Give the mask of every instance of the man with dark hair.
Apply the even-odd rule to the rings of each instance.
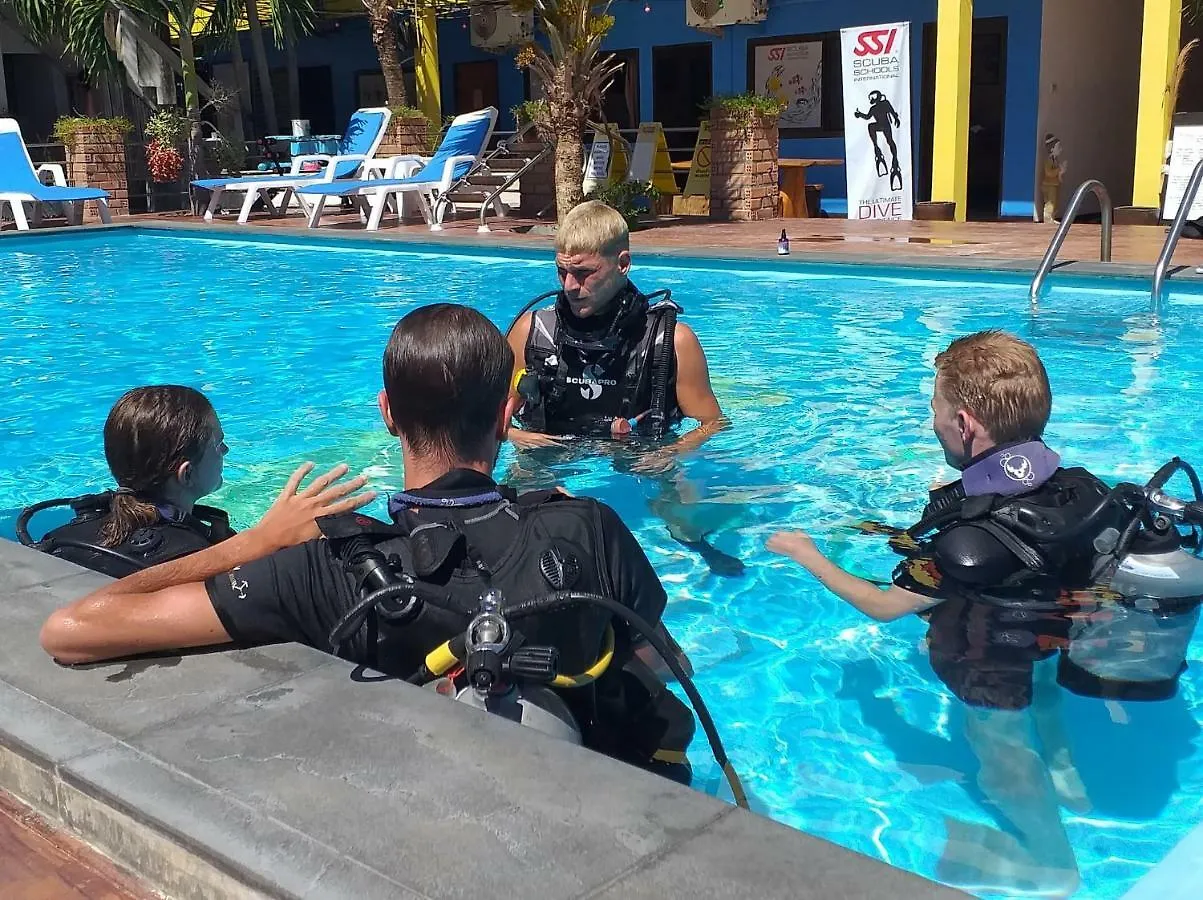
[[[442,676],[449,668],[430,672],[431,659],[453,646],[472,620],[495,598],[500,610],[559,590],[598,595],[627,607],[667,639],[659,620],[666,603],[665,591],[637,542],[609,506],[551,491],[518,496],[490,477],[515,408],[509,390],[513,359],[504,337],[484,316],[464,306],[437,304],[413,310],[396,325],[384,355],[384,387],[377,397],[386,428],[401,440],[405,490],[389,499],[390,524],[347,512],[371,498],[340,499],[364,482],[328,487],[346,471],[335,470],[299,495],[300,470],[259,525],[213,548],[114,583],[51,615],[42,632],[43,647],[62,662],[79,663],[149,651],[226,643],[301,642],[399,677]],[[514,620],[528,647],[555,647],[561,676],[550,706],[564,708],[585,745],[641,766],[680,763],[693,732],[693,718],[649,667],[659,658],[624,618],[597,606],[576,606]],[[452,677],[445,689],[462,689]]]

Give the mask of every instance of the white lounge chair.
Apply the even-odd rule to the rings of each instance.
[[[441,223],[446,204],[439,199],[453,183],[467,174],[483,155],[489,143],[498,113],[497,108],[489,107],[483,110],[458,116],[452,121],[434,155],[428,158],[413,155],[397,156],[389,159],[384,179],[356,180],[310,185],[298,188],[297,192],[313,202],[309,215],[309,228],[317,227],[326,200],[331,197],[353,197],[368,205],[367,231],[377,230],[390,197],[395,197],[399,215],[402,207],[402,195],[409,193],[416,198],[425,221],[432,230],[441,230]],[[407,177],[394,177],[404,171]]]
[[[288,173],[274,177],[270,175],[204,179],[191,182],[194,186],[212,192],[204,217],[205,221],[211,221],[227,191],[246,192],[238,220],[238,224],[247,224],[251,210],[257,199],[262,198],[270,213],[276,217],[284,215],[297,188],[307,185],[355,179],[360,173],[363,162],[373,158],[384,136],[391,118],[391,110],[382,107],[358,109],[353,115],[340,141],[337,155],[313,154],[294,157]],[[325,169],[309,174],[302,172],[304,165],[325,161]],[[274,201],[272,194],[279,195]]]
[[[8,203],[18,230],[29,230],[29,221],[23,204],[32,204],[32,218],[35,224],[41,220],[41,203],[60,203],[72,205],[95,200],[102,223],[109,224],[111,219],[107,203],[109,194],[102,189],[83,187],[67,187],[64,173],[58,165],[43,165],[35,169],[22,138],[18,123],[12,118],[0,118],[0,213]],[[55,185],[45,185],[40,178],[41,174],[48,171],[54,174]],[[69,213],[68,220],[79,219]]]

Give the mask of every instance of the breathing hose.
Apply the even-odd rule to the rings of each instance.
[[[653,364],[654,368],[650,413],[652,438],[658,439],[663,437],[667,426],[667,394],[675,336],[675,330],[677,310],[670,302],[663,315],[664,326],[662,342],[656,350]]]
[[[558,295],[559,290],[547,292],[536,297],[526,303],[520,310],[511,322],[505,333],[507,339],[520,319],[530,310],[539,303],[554,296]]]
[[[648,621],[617,601],[595,594],[570,591],[560,591],[517,603],[503,610],[506,619],[519,619],[582,604],[598,606],[625,621],[645,638],[661,656],[682,687],[701,724],[713,755],[731,788],[736,804],[747,810],[749,806],[742,783],[727,755],[720,736],[703,699],[689,676],[682,668],[668,644]]]
[[[15,531],[20,543],[26,546],[31,546],[35,543],[28,530],[28,525],[33,516],[46,509],[58,506],[70,505],[76,498],[56,498],[36,503],[22,510],[15,523]]]
[[[561,591],[523,601],[502,611],[506,619],[519,619],[582,604],[598,606],[624,621],[642,635],[661,656],[682,687],[701,724],[714,758],[731,788],[736,804],[745,809],[750,809],[742,783],[726,753],[723,743],[706,705],[690,677],[676,659],[672,650],[650,622],[619,602],[596,594],[568,591]],[[428,602],[433,606],[463,615],[463,609],[448,598],[416,584],[399,582],[371,592],[343,617],[330,634],[331,647],[335,649],[357,630],[372,607],[385,598],[408,596],[409,600],[400,614],[406,617],[415,616],[420,609],[420,601]],[[432,652],[445,658],[461,656],[464,651],[463,636],[459,635]],[[422,670],[407,681],[420,684]]]

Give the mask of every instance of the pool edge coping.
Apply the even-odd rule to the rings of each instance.
[[[69,670],[55,665],[37,648],[37,628],[47,611],[109,580],[7,540],[0,540],[0,580],[11,600],[0,616],[36,652],[0,663],[0,786],[62,828],[96,847],[148,885],[180,900],[319,896],[327,900],[367,900],[440,896],[425,889],[439,861],[464,861],[440,883],[449,894],[470,887],[474,860],[515,859],[521,874],[498,872],[492,888],[503,893],[529,890],[531,878],[559,886],[542,892],[553,899],[676,896],[653,889],[684,867],[714,872],[714,890],[691,891],[693,898],[726,897],[733,882],[759,897],[828,898],[833,877],[859,895],[956,900],[964,893],[682,786],[405,685],[392,684],[390,693],[353,683],[351,664],[293,644],[248,651],[292,669],[267,668],[269,683],[236,681],[248,662],[235,650],[157,660],[189,671],[174,689],[205,693],[204,705],[180,712],[152,666],[131,682],[120,675],[124,662]],[[282,740],[304,765],[284,777],[297,803],[331,804],[330,829],[310,828],[281,804],[239,794],[233,786],[257,776],[276,784],[268,752]],[[435,827],[479,818],[481,809],[515,810],[524,786],[542,780],[548,786],[527,799],[532,811],[499,816],[500,841],[489,840],[493,829],[459,829],[454,847],[433,854],[405,820],[423,820],[422,796],[437,792],[447,809],[430,816]],[[345,723],[308,715],[301,742],[271,729],[321,699],[347,695],[363,699],[356,715],[366,743],[395,740],[396,748],[365,759],[344,751]],[[368,865],[363,848],[385,833],[402,868]],[[221,734],[222,757],[212,760],[175,733]],[[147,725],[124,708],[144,706],[156,693],[173,716]],[[485,804],[445,792],[466,776],[483,779]],[[415,745],[441,763],[435,768],[396,766]],[[356,797],[365,801],[349,833],[341,803]],[[580,849],[576,856],[555,855],[561,831]],[[365,777],[391,760],[394,782]],[[387,816],[366,800],[382,790],[388,794]],[[347,784],[328,795],[324,788],[332,770]],[[240,715],[252,715],[259,728],[226,726]],[[13,683],[11,666],[25,668],[26,683]],[[123,720],[116,726],[103,724],[104,716]],[[459,767],[459,780],[441,774]]]
[[[117,222],[107,225],[98,223],[33,230],[0,232],[0,241],[13,238],[54,237],[66,238],[115,230],[148,232],[177,231],[218,239],[259,240],[280,237],[378,244],[403,250],[405,245],[476,250],[521,250],[533,253],[550,250],[550,242],[541,236],[525,237],[492,230],[488,235],[451,235],[446,232],[399,231],[373,232],[338,229],[317,229],[288,225],[259,228],[244,226],[245,232],[237,231],[238,226],[188,221]],[[901,253],[859,253],[853,250],[796,248],[788,257],[777,256],[776,251],[709,246],[693,247],[643,246],[641,237],[652,232],[635,232],[633,251],[639,258],[690,259],[789,266],[860,266],[1020,276],[1033,274],[1040,261],[1037,257],[961,256],[931,256]],[[1152,283],[1153,264],[1104,262],[1064,258],[1050,272],[1091,279],[1104,278]],[[1175,282],[1203,288],[1203,277],[1192,264],[1182,264],[1169,268],[1171,284]]]

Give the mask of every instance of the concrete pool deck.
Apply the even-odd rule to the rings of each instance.
[[[279,897],[360,900],[481,896],[560,898],[871,898],[953,900],[962,894],[628,766],[396,681],[383,681],[325,653],[294,645],[145,659],[73,669],[57,666],[38,645],[39,625],[54,608],[92,590],[106,578],[0,539],[0,787],[132,872],[145,884],[176,900]]]
[[[872,261],[881,264],[993,266],[1005,262],[1032,272],[1055,232],[1055,226],[1026,222],[852,222],[842,219],[778,219],[748,223],[713,222],[701,217],[668,217],[632,235],[633,249],[696,255],[744,255],[777,259],[776,242],[781,230],[786,228],[791,244],[791,257],[833,261]],[[441,233],[432,233],[423,223],[387,224],[376,234],[385,239],[424,240],[435,238],[498,246],[509,244],[551,246],[551,235],[517,231],[544,223],[515,218],[490,220],[491,233],[478,235],[476,218],[448,222]],[[1167,226],[1117,225],[1113,233],[1113,263],[1131,265],[1148,278],[1165,241]],[[252,234],[261,227],[295,229],[314,235],[367,234],[355,214],[324,215],[321,229],[307,230],[300,215],[277,218],[256,215],[247,226],[237,226],[234,215],[218,218],[209,226],[232,227]],[[1075,223],[1058,258],[1070,270],[1099,261],[1100,225]],[[1171,268],[1203,266],[1203,240],[1182,239],[1177,246]],[[134,216],[121,221],[142,225],[203,224],[200,218],[181,213]]]

